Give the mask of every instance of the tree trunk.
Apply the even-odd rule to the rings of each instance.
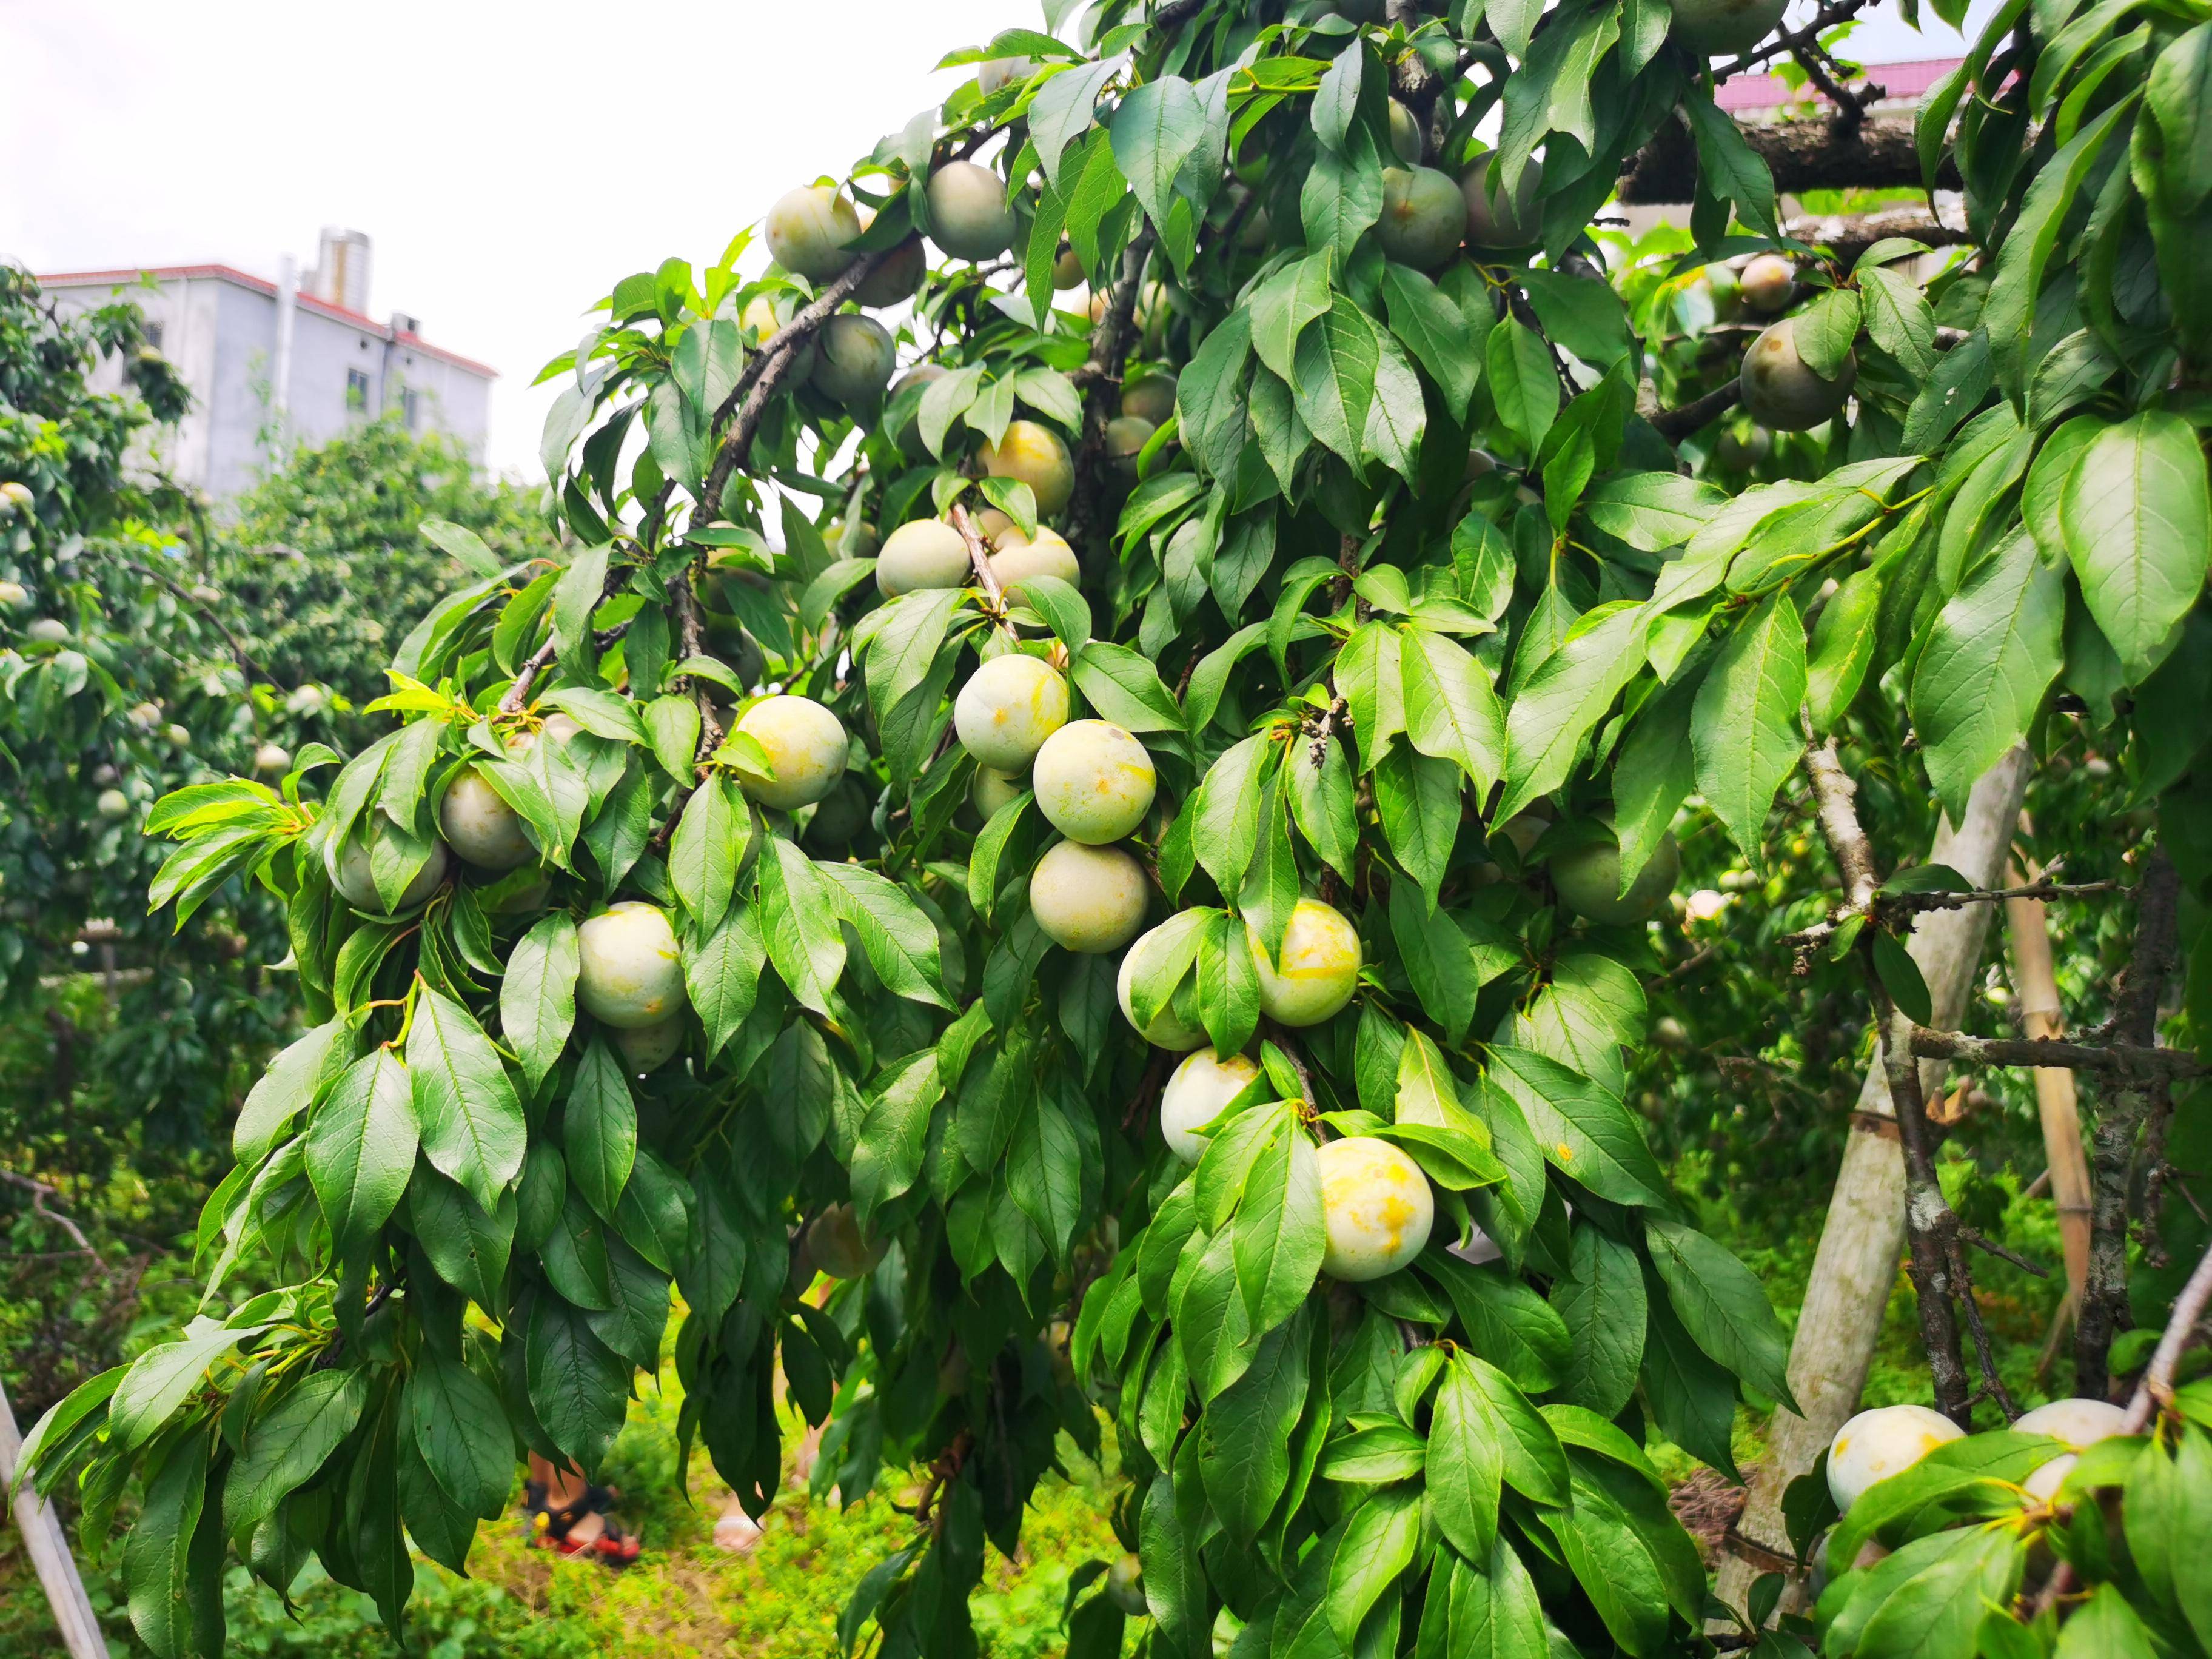
[[[2091,1187],[2072,1071],[2053,1066],[2038,1066],[2033,1072],[2053,1197],[2062,1233],[2068,1287],[2059,1316],[2062,1327],[2075,1318],[2087,1279],[2090,1249]],[[2055,1039],[2063,1036],[2066,1024],[2056,981],[2046,906],[2039,899],[2010,899],[2005,904],[2014,989],[2026,1038]],[[2025,884],[2008,873],[2008,884]]]
[[[1826,118],[1738,125],[1747,144],[1766,161],[1778,194],[1796,194],[1819,188],[1921,187],[1923,182],[1912,116],[1868,117],[1853,133],[1842,131]],[[1680,118],[1669,118],[1653,139],[1632,158],[1618,181],[1618,200],[1629,204],[1680,203],[1692,200],[1698,174],[1694,145]],[[1959,189],[1955,166],[1947,149],[1939,167],[1938,187]]]
[[[1904,1171],[1890,1096],[1878,1054],[1864,1079],[1793,1342],[1788,1379],[1803,1415],[1778,1408],[1771,1422],[1767,1450],[1753,1472],[1747,1505],[1737,1528],[1754,1547],[1785,1558],[1791,1554],[1780,1507],[1788,1484],[1806,1472],[1859,1403],[1905,1245]],[[1941,826],[1928,860],[1954,867],[1978,887],[1995,887],[2002,875],[2029,772],[2029,756],[2021,746],[1998,763],[1973,787],[1962,824]],[[1982,954],[1990,906],[1974,904],[1923,915],[1908,946],[1930,991],[1936,1027],[1957,1025]],[[1721,1565],[1717,1589],[1722,1601],[1740,1608],[1762,1566],[1733,1547]],[[1920,1076],[1923,1097],[1934,1098],[1946,1069],[1941,1061],[1922,1060]],[[1793,1585],[1784,1607],[1802,1607],[1802,1587]]]
[[[69,1547],[67,1538],[54,1512],[27,1480],[14,1497],[13,1515],[52,1611],[53,1620],[69,1659],[106,1659],[107,1648]],[[0,1390],[0,1491],[9,1487],[16,1479],[21,1438],[3,1389]]]

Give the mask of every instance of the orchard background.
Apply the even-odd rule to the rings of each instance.
[[[1102,3],[952,53],[976,78],[833,179],[768,182],[720,257],[625,276],[561,357],[537,501],[382,427],[294,460],[221,521],[125,458],[182,395],[126,303],[64,321],[15,272],[0,289],[0,717],[8,1371],[36,1488],[69,1515],[113,1640],[167,1656],[282,1650],[1157,1654],[2202,1654],[2212,1617],[2191,1542],[2212,1507],[2212,1400],[2191,1344],[2208,1299],[2206,612],[2209,20],[2191,4],[2008,5],[1910,120],[1877,113],[1847,57],[1848,0],[1785,32],[1772,5]],[[615,1583],[526,1553],[505,1522],[525,1449],[616,1479],[647,1527],[647,1561]],[[1820,119],[1740,127],[1711,99],[1717,79],[1782,61],[1833,100]],[[685,1486],[776,1516],[753,1563],[718,1567]],[[22,1560],[9,1557],[9,1640],[52,1644]],[[1682,201],[1687,223],[1630,234],[1620,204]],[[126,393],[86,390],[106,352],[133,365]]]

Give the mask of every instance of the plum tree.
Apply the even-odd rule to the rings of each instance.
[[[1941,1445],[1960,1437],[1963,1431],[1948,1418],[1924,1406],[1905,1404],[1874,1408],[1850,1418],[1838,1432],[1829,1448],[1826,1480],[1837,1508],[1846,1515],[1872,1486],[1900,1474]]]
[[[1157,774],[1149,752],[1130,732],[1107,720],[1092,719],[1072,721],[1050,733],[1035,754],[1032,776],[1038,807],[1053,827],[1073,841],[1095,845],[1116,842],[1134,830],[1152,806],[1157,789]]]
[[[822,703],[799,695],[775,695],[753,704],[738,719],[734,731],[758,744],[771,769],[768,775],[748,772],[742,780],[744,791],[751,799],[779,811],[790,811],[820,801],[842,776],[848,761],[848,735],[835,714]]]
[[[858,239],[862,230],[854,207],[835,186],[819,185],[796,187],[780,197],[764,220],[764,234],[771,256],[783,269],[816,283],[837,276],[853,263],[854,256],[846,245]]]
[[[885,538],[877,558],[874,578],[879,592],[887,599],[920,589],[952,588],[964,586],[971,576],[971,559],[965,541],[952,526],[937,520],[915,520],[896,526]]]
[[[1419,1165],[1398,1146],[1371,1136],[1354,1136],[1323,1143],[1317,1156],[1327,1243],[1321,1270],[1332,1279],[1354,1283],[1373,1281],[1404,1268],[1418,1256],[1428,1243],[1435,1216],[1435,1196]]]
[[[1382,210],[1376,233],[1379,245],[1388,256],[1423,270],[1432,270],[1453,258],[1470,230],[1469,201],[1449,176],[1431,167],[1389,168],[1383,172]],[[1486,222],[1493,232],[1498,224],[1494,214]]]
[[[1234,1099],[1261,1078],[1261,1067],[1241,1053],[1218,1058],[1209,1048],[1200,1048],[1179,1064],[1162,1091],[1158,1121],[1162,1136],[1171,1152],[1185,1164],[1196,1165],[1209,1143],[1208,1136],[1200,1133]]]
[[[1785,317],[1764,330],[1744,355],[1741,374],[1741,392],[1744,408],[1759,424],[1776,430],[1803,431],[1824,423],[1842,411],[1857,377],[1856,355],[1847,351],[1835,372],[1825,375],[1804,362],[1795,342],[1795,317]]]
[[[954,705],[955,729],[962,746],[984,767],[1009,775],[1027,771],[1043,744],[1068,721],[1069,697],[1066,681],[1042,658],[1014,653],[982,662],[962,688]]]
[[[2212,317],[2182,270],[2208,215],[2191,173],[2194,46],[2118,16],[2014,9],[1931,101],[1922,138],[1955,135],[1968,252],[1917,260],[1915,238],[1785,244],[1775,203],[1862,164],[1910,173],[1919,149],[1864,111],[1832,132],[1741,129],[1713,100],[1713,69],[1620,8],[1478,9],[1111,1],[954,61],[1039,66],[952,95],[868,153],[848,185],[876,210],[836,276],[671,263],[612,283],[592,332],[550,369],[560,557],[443,600],[396,654],[379,723],[303,795],[196,795],[152,809],[179,871],[268,878],[295,920],[301,986],[319,1045],[280,1065],[264,1105],[283,1113],[200,1235],[234,1249],[303,1312],[252,1325],[182,1397],[152,1367],[26,1450],[39,1474],[147,1492],[148,1584],[194,1583],[193,1514],[381,1592],[396,1622],[404,1538],[459,1559],[495,1472],[422,1431],[416,1402],[464,1394],[520,1443],[598,1469],[634,1378],[672,1363],[686,1429],[756,1510],[781,1481],[777,1376],[849,1495],[927,1470],[916,1528],[868,1581],[848,1624],[887,1658],[975,1650],[964,1606],[1066,1435],[1102,1455],[1098,1407],[1118,1411],[1122,1546],[1146,1569],[1146,1650],[1206,1653],[1231,1631],[1287,1650],[1395,1654],[1455,1645],[1423,1610],[1481,1603],[1531,1652],[1702,1650],[1708,1588],[1642,1448],[1656,1439],[1727,1468],[1737,1407],[1787,1406],[1816,1445],[1841,1420],[1829,1385],[1803,1395],[1761,1281],[1696,1224],[1651,1143],[1688,1133],[1688,1114],[1629,1092],[1653,1012],[1678,1015],[1690,927],[1742,983],[1847,974],[1830,1025],[1865,1012],[1896,1094],[1896,1151],[1928,1381],[1946,1422],[1995,1418],[1961,1336],[1982,1307],[1933,1154],[1913,1047],[1990,1050],[1919,1005],[1899,957],[1932,906],[1987,916],[1997,895],[1911,870],[1938,804],[1955,824],[2018,822],[2018,798],[1968,811],[2021,746],[2092,743],[2147,814],[2129,866],[2152,985],[2129,1029],[2126,1077],[2181,1079],[2161,1033],[2195,1031],[2164,967],[2196,950],[2212,864],[2186,826],[2204,788],[2185,710],[2202,685],[2209,498],[2198,427]],[[449,769],[562,706],[588,729],[531,753],[518,809],[544,854],[511,889],[462,867],[396,927],[324,890],[313,859],[386,823],[406,848]],[[1784,320],[1792,362],[1856,390],[1762,484],[1689,475],[1756,386],[1723,373],[1696,273],[1787,246],[1805,307]],[[1775,861],[1838,890],[1731,901],[1716,922],[1584,927],[1553,866],[1602,823],[1642,872],[1680,820],[1701,880]],[[793,386],[791,375],[902,246],[943,248],[893,338],[940,372],[878,407]],[[582,992],[581,925],[644,903],[685,1040],[661,1066],[633,1077]],[[963,738],[960,702],[982,665],[1047,664],[1073,716],[1036,750],[1026,799]],[[1392,104],[1457,176],[1468,258],[1385,229]],[[1156,1136],[1174,1051],[1251,1055],[1244,1100],[1194,1169]],[[231,1482],[272,1413],[318,1390],[360,1390],[302,1497]],[[1176,374],[1176,442],[1143,477],[1115,468],[1119,390],[1139,370]],[[2126,1308],[2126,1196],[2105,1206],[2108,1273],[2083,1300],[2084,1396],[2107,1391],[2111,1331]],[[332,1151],[380,1099],[405,1099],[418,1138],[377,1186],[348,1183]],[[751,574],[720,593],[763,651],[753,703],[708,632],[702,585],[723,556]],[[1986,1583],[2068,1541],[2043,1509],[1972,1534]],[[1030,576],[1018,604],[988,562],[1053,528],[1074,556],[1076,582]],[[817,849],[802,810],[850,773],[867,828]],[[1904,1534],[1953,1513],[1926,1504],[1887,1528],[1888,1575],[1830,1592],[1888,1595],[1922,1556]],[[1070,1611],[1070,1647],[1119,1652],[1124,1613],[1102,1589]],[[2157,1609],[2077,1551],[2093,1596],[2053,1592],[2045,1635],[2112,1596]],[[1688,224],[1631,234],[1607,204],[1674,190]],[[2132,1162],[2155,1142],[2149,1091],[2130,1084],[2112,1133]],[[2186,1437],[2177,1395],[2147,1394],[2139,1456]],[[866,517],[885,532],[875,583],[824,533]],[[1061,249],[1093,285],[1087,314],[1055,309]],[[944,549],[938,586],[900,579],[915,533]],[[1803,1548],[1780,1513],[1746,1513],[1759,1549]],[[823,1216],[847,1214],[864,1246],[837,1258]]]
[[[1064,949],[1084,955],[1115,951],[1128,943],[1143,924],[1148,894],[1145,873],[1134,857],[1120,847],[1096,847],[1064,840],[1044,853],[1031,875],[1029,894],[1031,915],[1043,935]]]
[[[684,1006],[686,995],[677,937],[666,910],[644,901],[627,900],[615,903],[577,925],[574,930],[577,969],[574,990],[578,1006],[610,1027],[621,1030],[638,1030],[660,1026]]]
[[[972,161],[955,161],[932,172],[927,188],[931,239],[950,257],[971,261],[988,260],[1006,252],[1013,237],[1014,223],[1005,201],[1006,185],[995,173]]]

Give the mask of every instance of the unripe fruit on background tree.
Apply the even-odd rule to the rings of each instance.
[[[1672,9],[1669,38],[1692,51],[1709,57],[1747,52],[1768,36],[1783,18],[1788,0],[1683,0]]]
[[[1124,414],[1109,421],[1105,428],[1104,447],[1108,457],[1122,472],[1134,474],[1136,457],[1152,437],[1155,429],[1152,422],[1140,417]]]
[[[1492,152],[1476,146],[1459,176],[1465,216],[1467,241],[1472,248],[1500,249],[1523,246],[1534,240],[1540,228],[1543,178],[1541,161],[1532,160],[1526,164],[1513,187],[1507,190],[1501,166]]]
[[[1634,926],[1650,919],[1673,890],[1680,870],[1680,851],[1670,831],[1662,837],[1624,894],[1621,890],[1621,859],[1618,842],[1608,834],[1553,854],[1547,861],[1551,877],[1563,902],[1589,921],[1612,926]]]
[[[1796,273],[1794,265],[1785,258],[1774,254],[1759,254],[1747,262],[1736,281],[1736,292],[1746,307],[1762,316],[1776,316],[1787,308],[1796,293]]]
[[[1173,373],[1156,370],[1136,375],[1125,382],[1120,400],[1120,414],[1145,420],[1155,427],[1164,423],[1175,411],[1178,379]]]

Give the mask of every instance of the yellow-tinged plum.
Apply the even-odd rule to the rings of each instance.
[[[1736,283],[1737,292],[1746,307],[1762,316],[1777,316],[1788,307],[1796,291],[1796,269],[1789,259],[1778,254],[1765,253],[1755,256],[1745,264]]]
[[[1799,431],[1816,427],[1837,415],[1845,405],[1856,377],[1856,355],[1847,352],[1833,380],[1822,377],[1803,362],[1794,343],[1794,317],[1784,317],[1765,330],[1745,353],[1740,380],[1743,407],[1756,422],[1776,430]]]
[[[997,507],[986,506],[972,514],[972,521],[979,536],[994,549],[998,545],[1001,538],[1011,532],[1018,533],[1018,527],[1011,516]]]
[[[1510,194],[1505,191],[1502,168],[1494,168],[1495,153],[1478,146],[1459,178],[1467,218],[1467,245],[1473,249],[1502,249],[1524,246],[1534,241],[1541,230],[1542,162],[1533,159],[1527,163],[1515,188]]]
[[[1107,456],[1117,469],[1126,473],[1134,473],[1138,456],[1156,430],[1152,422],[1122,414],[1109,420],[1104,428],[1104,447]]]
[[[871,1238],[860,1226],[852,1205],[842,1203],[827,1208],[809,1224],[805,1238],[805,1253],[817,1270],[837,1279],[852,1279],[864,1275],[881,1262],[886,1249],[886,1242]]]
[[[1116,1607],[1127,1617],[1143,1617],[1148,1615],[1149,1609],[1143,1587],[1141,1564],[1138,1556],[1133,1553],[1125,1553],[1115,1560],[1109,1569],[1105,1580],[1105,1594]]]
[[[17,512],[28,513],[34,506],[34,496],[29,488],[19,481],[9,481],[0,483],[0,507],[4,507],[4,513],[0,513],[0,517],[12,516]]]
[[[2078,1449],[2122,1432],[2128,1415],[2122,1407],[2094,1398],[2067,1398],[2051,1401],[2027,1412],[2011,1425],[2014,1432],[2050,1436]]]
[[[848,528],[842,520],[833,519],[823,526],[822,532],[825,544],[835,556],[860,558],[874,556],[879,550],[880,541],[875,526],[863,520]]]
[[[536,856],[520,816],[495,790],[477,768],[472,765],[459,772],[439,805],[438,819],[441,836],[464,861],[482,869],[498,871],[516,867]]]
[[[813,388],[836,401],[848,405],[875,399],[884,392],[895,362],[895,346],[890,334],[878,320],[862,314],[847,312],[829,318],[817,339],[818,356],[812,378]]]
[[[914,520],[896,527],[885,539],[879,552],[874,574],[880,592],[892,599],[913,591],[963,586],[972,577],[972,565],[965,539],[951,526],[939,520]]]
[[[1962,1431],[1947,1418],[1926,1407],[1902,1404],[1866,1410],[1846,1420],[1832,1442],[1826,1468],[1831,1493],[1839,1510],[1847,1514],[1866,1491],[1880,1481],[1898,1475],[1942,1444],[1961,1437]]]
[[[1261,1074],[1259,1066],[1241,1054],[1218,1059],[1210,1048],[1200,1048],[1178,1065],[1162,1092],[1158,1122],[1163,1138],[1174,1155],[1187,1164],[1195,1165],[1209,1144],[1209,1137],[1199,1132]]]
[[[685,1036],[685,1020],[680,1012],[650,1025],[616,1030],[615,1043],[623,1056],[628,1071],[633,1075],[642,1075],[657,1069],[682,1050]]]
[[[27,624],[24,630],[26,640],[34,643],[58,645],[65,643],[70,636],[67,625],[58,619],[50,617],[39,617]]]
[[[1193,927],[1203,925],[1203,918],[1190,911],[1176,915],[1139,937],[1125,955],[1116,976],[1116,995],[1123,1016],[1151,1045],[1178,1052],[1194,1048],[1207,1039],[1201,1026],[1179,1018],[1171,1006],[1159,1008],[1149,1026],[1138,1026],[1131,997],[1136,976],[1170,957]]]
[[[927,255],[920,238],[911,238],[892,248],[857,286],[853,295],[860,305],[872,308],[888,307],[911,298],[919,288],[927,269]]]
[[[765,778],[740,771],[742,787],[749,798],[775,810],[791,811],[823,799],[843,775],[848,757],[848,737],[835,714],[817,701],[798,695],[778,695],[762,699],[739,718],[736,729],[755,738],[765,752],[775,775]]]
[[[355,908],[375,915],[386,914],[386,908],[377,892],[371,864],[371,846],[381,839],[385,821],[380,813],[366,813],[340,848],[325,848],[325,868],[338,894]],[[434,840],[428,857],[401,894],[392,911],[407,910],[425,901],[444,880],[449,861],[446,848]]]
[[[931,174],[926,190],[932,240],[950,257],[975,262],[994,258],[1006,251],[1013,234],[1013,219],[1006,204],[1005,182],[988,168],[971,161],[957,161],[947,163]]]
[[[282,774],[290,767],[292,757],[289,750],[272,741],[258,745],[253,758],[255,772],[264,775]]]
[[[1053,285],[1057,291],[1068,291],[1082,285],[1087,279],[1087,273],[1079,256],[1073,247],[1062,247],[1055,257],[1052,275]]]
[[[777,306],[769,295],[762,294],[746,304],[739,313],[740,327],[753,331],[757,344],[763,347],[779,333],[788,320],[788,315],[779,317]],[[781,384],[791,389],[810,383],[818,359],[818,344],[811,339],[793,354]],[[787,301],[786,313],[792,309]]]
[[[1383,252],[1391,258],[1425,270],[1440,267],[1454,256],[1468,232],[1469,209],[1459,186],[1445,173],[1429,167],[1389,167],[1382,173],[1382,206],[1376,233]]]
[[[101,792],[95,800],[95,810],[100,817],[111,819],[120,819],[130,812],[129,799],[120,788],[111,787]]]
[[[984,767],[1008,775],[1027,770],[1046,741],[1066,725],[1070,705],[1067,682],[1048,664],[1038,657],[1011,653],[983,662],[963,687],[955,702],[955,728],[963,747]]]
[[[0,581],[0,610],[15,611],[27,603],[27,591],[19,583],[10,580]]]
[[[1389,101],[1388,122],[1390,149],[1400,161],[1409,167],[1418,166],[1423,158],[1425,148],[1424,136],[1418,118],[1407,106],[1394,99]]]
[[[979,767],[971,785],[970,799],[980,817],[987,823],[1002,809],[1027,791],[1027,780],[996,771],[988,767]]]
[[[1674,0],[1668,38],[1705,57],[1743,52],[1759,44],[1781,21],[1788,0]]]
[[[1035,576],[1051,576],[1079,586],[1081,573],[1079,562],[1072,547],[1058,532],[1041,525],[1035,538],[1024,537],[1018,528],[1012,527],[997,539],[998,550],[988,559],[992,572],[1002,592],[1016,595],[1023,583]]]
[[[1436,1202],[1427,1179],[1413,1159],[1395,1144],[1364,1135],[1325,1143],[1317,1152],[1327,1236],[1322,1272],[1338,1281],[1364,1282],[1380,1279],[1408,1265],[1425,1247],[1433,1224]]]
[[[1136,859],[1120,847],[1094,847],[1064,840],[1048,849],[1032,872],[1029,891],[1031,915],[1043,934],[1062,948],[1081,954],[1102,954],[1127,945],[1141,926],[1148,900],[1146,877]]]
[[[2063,1483],[2079,1462],[2078,1456],[2071,1452],[2055,1456],[2034,1468],[2021,1483],[2023,1491],[2045,1504],[2052,1504]]]
[[[861,228],[854,207],[832,185],[811,185],[794,188],[778,199],[765,218],[765,234],[771,257],[785,270],[817,283],[835,277],[850,264],[856,255],[843,246],[860,235]]]
[[[1316,1025],[1333,1017],[1348,1003],[1356,988],[1363,960],[1361,940],[1350,921],[1334,908],[1317,900],[1300,899],[1294,908],[1285,933],[1279,961],[1270,962],[1255,931],[1250,933],[1252,954],[1259,974],[1259,999],[1262,1012],[1283,1024],[1296,1027]]]
[[[1624,896],[1620,891],[1620,856],[1617,841],[1608,837],[1551,855],[1548,863],[1553,884],[1562,901],[1578,915],[1601,925],[1634,926],[1648,921],[1665,901],[1680,873],[1679,849],[1671,832],[1665,835]]]
[[[1136,374],[1125,382],[1118,408],[1120,414],[1141,419],[1158,428],[1175,412],[1178,377],[1167,370],[1150,370]]]
[[[636,1030],[655,1026],[679,1014],[687,1005],[677,939],[665,911],[642,901],[623,901],[586,920],[578,927],[579,974],[576,988],[579,1004],[596,1018],[619,1030]]]
[[[987,98],[1034,74],[1036,66],[1034,60],[1025,56],[988,60],[979,64],[976,79],[979,92]]]
[[[1097,846],[1121,839],[1139,823],[1152,803],[1158,782],[1151,755],[1132,733],[1117,725],[1095,719],[1071,722],[1050,734],[1036,753],[1031,772],[1038,805],[1048,822],[1068,839]]]
[[[985,443],[979,455],[988,476],[1012,478],[1030,485],[1039,515],[1049,517],[1066,506],[1072,492],[1073,479],[1073,463],[1064,443],[1051,429],[1034,422],[1019,418],[1009,423],[999,443]]]

